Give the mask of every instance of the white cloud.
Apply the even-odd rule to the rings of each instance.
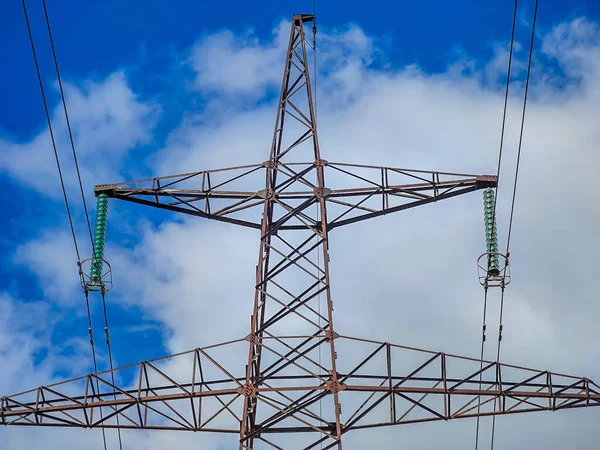
[[[65,92],[77,155],[86,189],[103,181],[116,179],[127,152],[150,141],[159,109],[153,102],[140,100],[131,89],[123,72],[115,72],[104,79],[95,81],[89,80],[78,85],[71,83],[64,84]],[[34,188],[44,194],[57,198],[61,197],[60,186],[58,182],[56,163],[48,128],[43,128],[31,141],[22,143],[0,137],[0,170],[23,185]],[[70,142],[61,104],[54,106],[51,115],[54,135],[66,185],[73,201],[77,203],[77,183]]]
[[[505,82],[507,74],[507,67],[510,51],[510,45],[495,45],[493,58],[485,65],[485,74],[487,81],[491,84],[501,82]],[[515,42],[513,48],[514,55],[511,65],[511,77],[517,77],[527,69],[527,61],[518,58],[521,56],[522,46],[517,42]]]
[[[569,76],[583,76],[586,78],[598,76],[598,54],[599,50],[597,44],[600,34],[600,26],[583,18],[579,18],[572,21],[563,23],[555,27],[548,35],[544,37],[542,49],[544,53],[557,59]]]
[[[51,298],[58,303],[72,306],[80,298],[74,294],[80,289],[78,271],[77,260],[71,234],[58,232],[45,232],[40,238],[28,242],[15,249],[14,262],[29,270],[37,276],[41,288],[47,298]],[[91,248],[88,240],[80,250]],[[90,251],[82,255],[82,259],[86,258]]]
[[[594,119],[598,114],[599,53],[596,24],[580,20],[560,25],[544,38],[539,64],[553,57],[570,69],[566,73],[578,82],[578,89],[561,91],[539,72],[534,79],[527,117],[511,250],[513,281],[506,293],[502,361],[600,379],[595,318],[600,310],[593,296],[600,269],[595,260],[600,244],[593,238],[600,222],[600,214],[595,206],[598,129]],[[336,307],[336,327],[341,333],[478,357],[483,294],[476,277],[475,261],[484,249],[481,196],[474,194],[331,232],[332,291]],[[429,75],[412,66],[385,72],[369,66],[378,53],[371,40],[354,26],[348,30],[323,37],[319,99],[319,122],[322,153],[327,160],[476,173],[495,173],[503,100],[502,88],[481,82],[480,74],[456,72]],[[114,263],[117,288],[111,295],[125,294],[123,301],[136,306],[171,330],[165,345],[173,352],[245,335],[253,296],[253,277],[258,249],[258,234],[217,223],[187,220],[140,230],[141,240],[133,251],[109,247],[106,257]],[[159,175],[267,160],[275,112],[272,103],[259,108],[200,121],[192,113],[152,161]],[[278,79],[285,31],[278,26],[271,42],[261,43],[250,35],[239,38],[227,31],[203,38],[192,52],[192,61],[207,63],[196,67],[198,88],[223,95],[264,91]],[[497,448],[567,448],[575,439],[579,449],[596,449],[596,410],[518,416],[498,419]],[[474,421],[407,426],[376,433],[349,435],[344,448],[396,448],[400,437],[413,449],[438,447],[461,449],[474,443]],[[498,214],[501,241],[505,243],[520,113],[519,97],[511,96]],[[131,433],[128,446],[143,442],[146,448],[191,447],[196,439],[171,434],[153,439]],[[493,357],[499,308],[498,292],[490,293],[487,357]],[[495,73],[506,54],[499,51],[488,66],[488,73]],[[249,78],[242,83],[232,76],[250,61]],[[207,438],[206,448],[217,448],[224,440]]]
[[[169,223],[157,230],[147,229],[142,238],[143,245],[137,246],[133,254],[117,249],[108,248],[119,290],[123,289],[123,302],[143,307],[146,313],[162,321],[171,329],[172,337],[167,344],[170,351],[178,352],[247,335],[247,298],[253,294],[252,283],[254,275],[253,267],[257,252],[253,243],[256,232],[230,227],[225,235],[221,230],[220,224],[192,221],[183,223]],[[140,283],[129,283],[123,276],[127,272],[129,279],[138,279]],[[236,278],[236,282],[227,281],[226,272]],[[216,247],[219,253],[214,253]]]
[[[205,36],[192,48],[188,62],[196,72],[195,88],[208,92],[229,95],[249,95],[253,97],[260,97],[266,88],[275,86],[281,79],[280,67],[286,51],[288,38],[289,22],[283,21],[273,30],[273,40],[266,44],[262,44],[251,29],[240,35],[235,35],[231,30],[224,30],[218,33]]]
[[[188,62],[196,74],[192,87],[206,94],[219,94],[232,103],[235,96],[247,96],[254,99],[262,98],[269,89],[276,88],[278,93],[281,84],[283,67],[288,44],[291,21],[283,20],[273,29],[271,42],[261,42],[251,29],[238,35],[228,30],[202,37],[192,48]],[[356,72],[362,72],[380,53],[374,45],[372,38],[367,36],[362,29],[354,24],[340,29],[328,29],[324,27],[318,31],[317,42],[319,49],[319,63],[336,73],[328,77],[329,84],[355,86],[361,81],[356,76]],[[311,33],[310,28],[306,28],[307,33]],[[311,50],[307,47],[309,54]]]
[[[157,105],[147,101],[141,101],[129,86],[124,72],[116,72],[99,81],[86,81],[80,86],[69,84],[66,88],[66,94],[77,145],[86,154],[99,153],[103,159],[116,157],[120,158],[128,151],[139,145],[148,143],[152,137],[153,126],[155,122],[157,110]]]
[[[59,346],[53,346],[51,336],[60,317],[50,313],[50,305],[46,302],[23,302],[0,293],[0,383],[3,395],[12,394],[41,385],[48,385],[58,380],[55,374],[57,371],[75,376],[88,370],[90,361],[89,348],[84,346],[86,340],[71,339]],[[91,449],[99,436],[95,433],[91,435],[76,429],[72,435],[66,434],[61,430],[40,429],[38,433],[33,433],[25,427],[21,428],[16,427],[7,433],[3,433],[3,448],[38,448],[50,442],[53,448],[75,449],[87,444]]]

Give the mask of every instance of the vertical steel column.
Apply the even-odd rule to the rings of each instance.
[[[327,310],[324,324],[299,345],[284,342],[290,350],[289,357],[282,357],[268,368],[273,372],[280,370],[276,366],[288,366],[290,357],[297,360],[307,352],[325,344],[329,346],[330,359],[327,363],[328,381],[323,391],[332,394],[335,417],[335,431],[329,430],[337,439],[337,447],[341,449],[341,431],[338,375],[336,369],[335,334],[332,323],[333,308],[330,291],[328,238],[325,183],[323,170],[326,163],[321,160],[307,59],[306,38],[303,23],[315,20],[311,15],[295,15],[292,24],[273,138],[269,160],[264,163],[266,167],[266,185],[261,194],[264,198],[259,255],[256,271],[256,283],[250,333],[247,338],[250,344],[247,362],[244,406],[240,430],[240,450],[254,450],[255,430],[262,425],[257,423],[257,409],[260,399],[255,391],[269,375],[261,372],[264,337],[270,327],[277,323],[283,315],[266,309],[271,302],[267,291],[274,275],[270,266],[274,237],[299,232],[294,230],[284,231],[278,230],[282,222],[302,215],[305,219],[310,216],[302,211],[315,204],[319,209],[312,228],[308,230],[308,240],[293,249],[292,254],[303,255],[310,251],[303,248],[307,241],[316,238],[318,243],[310,249],[321,253],[324,267],[318,269],[317,291],[326,295]],[[310,172],[316,176],[313,198],[290,211],[284,219],[274,220],[274,211],[278,204],[278,177],[284,179],[286,186],[301,182]],[[311,140],[314,165],[301,173],[290,176],[289,169],[281,174],[284,156],[288,159],[291,150],[296,148],[298,142]],[[306,128],[306,132],[287,147],[283,141],[286,116],[293,118]],[[298,93],[307,94],[301,100],[307,102],[307,112],[303,113],[297,103],[292,103],[292,97],[298,98]],[[297,78],[290,77],[294,70],[299,74]],[[283,267],[278,272],[294,266],[290,264]],[[303,300],[300,304],[305,307],[307,300]],[[307,286],[306,293],[313,288]],[[306,234],[307,230],[298,230]],[[285,337],[277,340],[283,342]]]

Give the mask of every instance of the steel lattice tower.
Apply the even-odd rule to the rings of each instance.
[[[344,435],[350,431],[410,423],[594,406],[600,405],[600,387],[588,379],[455,356],[342,335],[334,328],[334,310],[329,271],[329,233],[338,227],[446,199],[497,185],[497,177],[421,171],[330,162],[321,158],[307,57],[308,42],[303,24],[314,21],[314,15],[294,15],[270,154],[265,163],[99,186],[94,192],[116,199],[256,229],[260,234],[255,288],[249,333],[243,338],[121,368],[1,398],[0,422],[4,425],[173,430],[239,434],[239,450],[341,448]],[[250,182],[263,182],[259,190],[247,189]],[[341,185],[338,189],[328,187],[331,180]]]

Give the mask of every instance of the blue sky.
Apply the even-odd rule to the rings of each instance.
[[[170,56],[191,46],[202,34],[225,28],[240,31],[251,26],[259,37],[268,37],[274,24],[298,12],[312,12],[312,2],[291,2],[284,7],[281,2],[263,2],[259,9],[252,2],[232,2],[225,8],[218,8],[213,3],[181,1],[174,7],[159,1],[139,2],[79,2],[67,0],[59,5],[49,5],[54,34],[64,78],[107,75],[118,67],[127,67],[140,72],[131,78],[136,88],[155,95],[167,95],[164,89],[164,79],[174,67]],[[405,64],[417,61],[426,69],[436,71],[444,69],[456,49],[464,49],[475,57],[488,58],[491,54],[491,44],[509,39],[513,2],[494,0],[483,2],[461,1],[451,3],[436,1],[398,3],[381,0],[367,3],[349,1],[317,2],[319,20],[323,26],[334,27],[352,22],[358,24],[366,33],[386,40],[386,55],[392,64]],[[43,115],[20,2],[13,1],[3,4],[1,35],[3,42],[11,42],[2,48],[4,61],[10,61],[11,70],[4,72],[0,95],[7,107],[0,112],[0,123],[5,130],[23,139],[42,125]],[[558,22],[580,16],[592,18],[600,16],[600,6],[592,1],[542,2],[540,14],[539,31],[546,30]],[[34,2],[29,8],[43,71],[47,80],[52,76],[52,66],[45,31],[41,6]],[[523,1],[521,11],[521,18],[531,20],[533,1]],[[518,33],[525,38],[528,30],[523,26]]]
[[[282,69],[281,38],[276,31],[294,13],[312,11],[312,2],[231,2],[227,3],[135,1],[78,2],[69,0],[48,3],[59,62],[84,168],[84,188],[93,211],[93,184],[237,164],[237,158],[253,162],[265,158],[274,112],[273,101]],[[426,1],[401,3],[375,0],[368,2],[316,2],[322,48],[320,75],[323,104],[322,141],[331,145],[332,153],[358,161],[373,157],[383,164],[488,173],[494,171],[502,102],[502,80],[512,17],[513,1],[461,2]],[[25,381],[42,383],[44,375],[59,378],[91,370],[83,294],[77,288],[77,269],[55,167],[32,159],[52,162],[40,94],[20,1],[5,1],[0,7],[0,58],[5,64],[0,85],[0,182],[4,219],[0,224],[0,298],[5,300],[16,336],[32,345],[28,366],[34,375],[18,382],[20,366],[16,366],[7,385],[22,388]],[[123,365],[199,345],[205,327],[213,331],[211,304],[222,300],[218,295],[238,296],[238,286],[228,286],[224,294],[206,285],[219,276],[219,267],[246,262],[253,268],[255,245],[248,235],[194,222],[150,209],[112,202],[110,210],[108,260],[115,261],[115,290],[108,294],[113,345],[117,363]],[[597,158],[593,102],[598,76],[596,37],[600,18],[600,2],[590,1],[540,2],[530,142],[532,148],[530,192],[523,201],[523,232],[515,238],[534,266],[548,239],[561,240],[565,258],[577,249],[587,253],[564,218],[555,218],[562,205],[570,205],[567,179],[549,188],[553,195],[562,187],[566,197],[543,207],[535,201],[548,192],[534,189],[545,181],[532,167],[538,163],[550,172],[564,166],[579,174],[593,191],[594,178],[565,155],[581,150],[582,158]],[[578,321],[558,303],[523,300],[519,311],[533,322],[537,333],[553,343],[549,346],[561,352],[580,342],[555,330],[563,317]],[[53,111],[59,103],[41,2],[29,0],[28,6],[45,86]],[[479,197],[439,208],[449,218],[451,231],[466,238],[480,231]],[[518,285],[516,297],[570,295],[574,285],[588,296],[593,276],[570,272],[571,282],[541,289],[544,272],[535,281]],[[517,70],[524,65],[534,1],[522,1],[519,14]],[[479,309],[465,318],[465,335],[434,341],[423,335],[414,345],[454,342],[460,348],[465,340],[476,341]],[[252,54],[256,78],[244,86],[228,77],[235,68],[227,56],[239,61]],[[89,251],[72,168],[66,170],[82,252]],[[439,269],[420,247],[399,240],[397,249],[434,270]],[[425,230],[433,219],[429,212],[417,212],[412,225],[386,221],[410,234]],[[554,224],[545,240],[531,242],[525,231],[536,230],[535,220],[546,218]],[[510,112],[512,138],[517,129],[520,85],[524,72],[520,69]],[[64,125],[55,112],[62,162],[69,168],[69,147],[64,145]],[[591,226],[598,223],[597,212],[578,208],[571,217]],[[93,308],[96,340],[102,344],[102,319],[97,298]],[[177,317],[188,313],[187,306],[200,319],[198,325],[186,323],[177,331]],[[471,262],[482,242],[473,238],[460,257]],[[407,279],[406,293],[418,296],[429,284]],[[475,297],[479,294],[464,271],[457,286]],[[386,245],[365,238],[364,251],[385,250]],[[240,308],[241,324],[230,326],[237,331],[245,326],[249,302]],[[539,364],[556,363],[556,354],[540,353]],[[385,134],[401,122],[406,124],[405,134]],[[380,284],[390,293],[394,274]],[[476,211],[472,223],[458,217]],[[565,150],[565,142],[576,143],[579,150]],[[441,315],[438,328],[448,331],[447,322]],[[523,274],[536,272],[523,262]],[[385,117],[372,112],[378,108],[389,112]],[[357,327],[367,333],[374,327],[363,324]],[[600,370],[587,362],[580,369]],[[261,149],[246,148],[263,141]],[[546,263],[557,255],[545,253]],[[558,137],[545,135],[552,128]],[[396,150],[400,141],[407,150]],[[187,271],[194,264],[199,273]],[[449,245],[447,235],[440,245]]]

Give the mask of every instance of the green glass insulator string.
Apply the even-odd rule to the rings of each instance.
[[[495,212],[495,198],[493,189],[488,188],[483,191],[484,203],[484,216],[486,240],[486,249],[489,254],[488,261],[488,272],[492,275],[499,275],[498,243]]]
[[[100,194],[97,198],[96,221],[95,220],[93,257],[91,273],[90,277],[92,282],[96,283],[100,283],[102,275],[104,255],[106,239],[107,220],[108,210],[108,203],[109,199],[106,194]]]

